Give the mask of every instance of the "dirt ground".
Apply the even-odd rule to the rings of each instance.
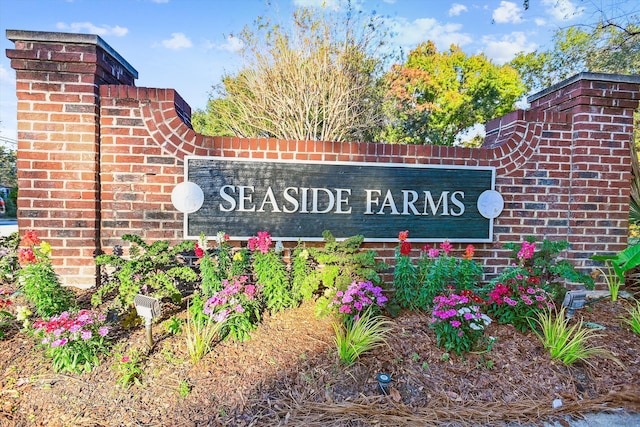
[[[332,320],[315,318],[312,303],[266,318],[250,340],[244,343],[222,342],[195,367],[188,359],[183,335],[171,335],[159,325],[154,325],[154,348],[147,349],[143,327],[120,332],[115,349],[125,353],[135,349],[147,352],[141,384],[124,389],[116,383],[115,356],[106,357],[98,367],[88,374],[56,374],[31,337],[12,329],[0,344],[0,426],[277,426],[374,426],[501,425],[509,422],[532,423],[585,413],[623,409],[629,412],[640,412],[640,337],[630,332],[619,320],[631,303],[624,300],[614,302],[604,299],[590,304],[574,317],[605,326],[591,343],[608,349],[625,367],[619,366],[611,360],[598,358],[569,367],[552,361],[533,333],[521,334],[509,326],[491,324],[485,334],[496,339],[490,351],[458,357],[437,347],[425,314],[406,312],[393,320],[393,332],[387,346],[362,356],[357,363],[349,367],[340,366],[333,345]],[[376,375],[382,372],[391,375],[390,394],[385,396],[378,391]],[[177,306],[173,315],[184,316]],[[563,405],[554,409],[554,400]]]

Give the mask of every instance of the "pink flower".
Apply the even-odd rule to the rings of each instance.
[[[122,363],[126,363],[130,362],[130,357],[128,356],[123,356],[121,360]]]
[[[398,237],[399,241],[404,242],[408,237],[408,230],[403,231],[399,232],[399,236]]]
[[[461,326],[461,322],[457,320],[451,320],[450,322],[451,326],[454,326],[452,327],[457,328]]]
[[[204,256],[204,252],[202,248],[201,248],[197,242],[195,244],[195,254],[198,258],[202,258]]]
[[[451,243],[447,240],[445,240],[440,246],[440,248],[444,251],[445,255],[449,255],[449,254],[453,247]]]
[[[88,330],[84,330],[81,332],[81,336],[82,340],[88,340],[92,338],[92,332]]]
[[[430,248],[428,251],[428,256],[431,258],[437,258],[439,255],[439,250],[435,248]]]
[[[109,331],[109,327],[107,326],[103,326],[99,328],[98,332],[101,337],[103,337],[107,335]]]
[[[530,243],[526,241],[525,240],[522,244],[521,248],[516,257],[522,261],[532,258],[534,254],[536,244],[535,243]]]

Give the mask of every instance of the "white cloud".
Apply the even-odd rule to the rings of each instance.
[[[449,10],[448,13],[449,16],[457,16],[464,12],[468,11],[468,8],[464,5],[458,3],[454,3]]]
[[[296,7],[317,8],[324,7],[331,10],[339,10],[343,4],[343,0],[294,0],[293,2]]]
[[[547,22],[545,19],[541,18],[535,18],[534,21],[537,26],[544,26],[548,23]]]
[[[111,35],[120,37],[124,36],[128,33],[128,29],[117,25],[113,27],[106,25],[97,26],[89,22],[77,22],[69,24],[62,22],[57,22],[56,27],[63,31],[68,31],[76,33],[89,32],[87,33],[103,36]]]
[[[501,1],[499,7],[493,11],[492,17],[495,23],[519,23],[523,21],[522,14],[522,9],[515,3],[507,1]]]
[[[400,45],[406,48],[412,49],[420,43],[429,40],[433,41],[439,50],[448,49],[451,44],[462,46],[472,43],[473,39],[469,34],[461,32],[462,25],[449,23],[443,24],[432,18],[421,18],[410,22],[402,18],[397,18],[388,22],[392,29],[397,35],[394,41]]]
[[[192,47],[192,43],[190,39],[186,35],[182,33],[171,33],[171,39],[164,40],[161,42],[164,47],[168,49],[177,50],[184,49]]]
[[[505,35],[499,39],[489,36],[483,37],[484,53],[495,62],[499,64],[502,64],[507,62],[514,58],[517,53],[522,52],[528,53],[534,51],[538,46],[534,43],[528,41],[526,35],[521,32],[513,32],[513,33]]]
[[[564,21],[571,20],[580,16],[584,13],[586,7],[577,7],[572,0],[543,0],[542,2],[545,6],[549,6],[546,10],[548,14],[552,16],[555,20]]]
[[[236,52],[240,50],[244,47],[244,42],[240,39],[231,35],[227,37],[226,42],[218,47],[219,49],[228,51],[232,52]]]

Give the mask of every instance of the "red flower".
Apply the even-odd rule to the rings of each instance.
[[[201,249],[198,243],[195,243],[195,254],[198,258],[202,258],[204,256],[204,252],[202,248]]]
[[[37,236],[37,232],[34,230],[27,230],[24,235],[20,244],[22,246],[26,246],[30,247],[39,245],[41,242],[40,238]]]
[[[27,248],[22,248],[18,250],[18,259],[20,264],[23,265],[32,263],[36,263],[36,259],[35,254],[32,247],[31,246]]]
[[[406,231],[400,231],[399,234],[398,239],[402,242],[404,242],[408,237],[408,230],[404,230]]]
[[[410,253],[412,248],[411,247],[411,243],[407,241],[402,241],[400,249],[401,256],[402,255],[408,256]]]

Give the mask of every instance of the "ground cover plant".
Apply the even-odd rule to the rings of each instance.
[[[375,262],[375,255],[361,249],[361,236],[339,243],[327,232],[324,247],[307,248],[303,244],[284,250],[264,232],[254,240],[255,246],[232,247],[222,234],[213,242],[191,242],[195,265],[183,264],[199,275],[195,287],[191,280],[173,282],[182,298],[163,297],[163,317],[154,324],[154,347],[147,347],[144,328],[129,321],[125,311],[106,319],[102,313],[113,306],[107,298],[117,299],[118,287],[113,287],[101,304],[90,305],[96,290],[74,291],[74,302],[82,312],[69,311],[42,318],[21,291],[19,282],[5,283],[0,294],[4,316],[0,321],[4,336],[0,352],[0,419],[3,425],[238,425],[427,425],[526,422],[618,407],[639,412],[640,336],[633,332],[635,301],[603,299],[591,302],[567,324],[598,325],[597,333],[589,334],[589,345],[607,350],[607,358],[597,354],[569,365],[555,360],[539,339],[535,320],[525,328],[491,317],[489,293],[512,276],[518,284],[510,288],[513,302],[517,290],[521,304],[504,305],[518,314],[510,319],[525,318],[537,295],[558,306],[552,291],[562,282],[551,251],[540,254],[551,243],[527,241],[513,244],[517,266],[505,266],[505,277],[485,285],[473,279],[476,266],[467,262],[460,274],[462,261],[473,261],[474,247],[456,251],[448,242],[420,251],[428,260],[407,257],[405,269],[419,271],[421,261],[432,270],[433,300],[397,311],[400,283],[384,284],[379,278],[382,265]],[[74,333],[78,344],[100,337],[99,327],[110,326],[101,350],[89,365],[78,362],[75,369],[57,369],[41,340],[26,332],[66,319],[71,320],[54,339],[63,339]],[[275,309],[264,295],[264,283],[255,280],[256,257],[270,252],[276,268],[277,292],[287,292],[287,306]],[[397,257],[406,257],[410,242],[408,234],[400,233]],[[384,372],[391,378],[386,395],[379,392],[377,375]],[[540,281],[528,291],[532,276]],[[564,405],[554,408],[553,401],[560,399]],[[229,323],[234,316],[244,317],[236,323]],[[405,281],[414,291],[425,292]],[[61,367],[72,366],[67,358]],[[326,265],[330,271],[317,272]]]

